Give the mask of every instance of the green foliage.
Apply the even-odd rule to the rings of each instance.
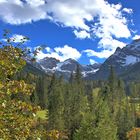
[[[48,115],[48,110],[39,110],[41,111],[37,111],[36,116],[36,117],[41,119],[46,120],[49,118],[47,117]],[[47,115],[46,115],[46,114],[47,114]]]
[[[24,57],[25,53],[22,49],[17,48],[18,46],[19,48],[22,43],[24,43],[24,38],[21,43],[14,47],[13,44],[9,38],[7,37],[9,32],[5,31],[4,37],[6,38],[7,42],[4,44],[1,43],[0,50],[0,139],[5,140],[16,140],[22,139],[20,140],[33,139],[40,139],[44,138],[53,139],[57,140],[60,136],[55,133],[60,133],[56,130],[46,131],[44,125],[46,125],[46,121],[41,124],[38,118],[39,117],[45,119],[47,119],[46,114],[46,112],[44,117],[44,112],[39,111],[40,107],[30,102],[27,97],[30,97],[35,89],[33,85],[25,83],[25,81],[23,80],[15,80],[15,75],[26,65],[25,60],[23,60],[23,55]]]
[[[83,117],[84,112],[86,111],[88,102],[87,101],[87,96],[85,94],[84,88],[85,86],[83,81],[82,80],[81,73],[79,69],[79,67],[77,67],[77,71],[76,71],[75,75],[72,74],[69,81],[70,81],[70,83],[66,85],[66,90],[64,96],[64,114],[65,126],[68,132],[69,138],[69,139],[73,139],[73,136],[77,128],[78,129],[80,127],[81,121]]]
[[[40,109],[39,108],[24,100],[24,97],[29,96],[30,96],[34,89],[35,88],[31,85],[27,84],[22,80],[18,81],[16,80],[12,80],[12,76],[22,69],[25,64],[25,62],[22,58],[23,54],[22,50],[16,47],[13,47],[8,38],[7,39],[7,43],[8,44],[4,45],[1,44],[0,51],[0,139],[8,140],[15,139],[23,139],[33,138],[31,139],[41,138],[42,132],[35,128],[36,123],[34,118],[35,118],[36,111]],[[7,32],[3,35],[6,37],[8,32]],[[22,100],[21,98],[22,95]]]
[[[124,85],[123,81],[117,78],[114,72],[112,67],[111,72],[108,82],[98,81],[100,82],[87,82],[85,83],[82,79],[80,71],[78,66],[76,74],[72,74],[68,83],[63,82],[63,78],[58,78],[53,74],[52,79],[49,83],[48,89],[46,89],[48,98],[47,103],[47,107],[49,110],[49,121],[49,125],[51,129],[56,129],[65,131],[68,136],[69,140],[77,139],[81,140],[87,139],[108,140],[108,138],[111,140],[127,140],[126,133],[132,129],[135,125],[135,121],[136,119],[135,115],[136,113],[134,105],[129,103],[131,101],[126,94]]]
[[[93,97],[94,101],[92,103],[91,109],[85,113],[83,118],[81,124],[80,128],[78,129],[74,136],[74,140],[108,140],[117,140],[117,127],[115,123],[114,122],[112,117],[108,106],[106,102],[104,102],[102,98],[99,94],[99,91],[97,94],[97,89],[95,95],[93,92]],[[91,110],[93,111],[90,111]]]

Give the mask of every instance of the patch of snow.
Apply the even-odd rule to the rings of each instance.
[[[140,50],[140,39],[136,40],[135,40],[130,44],[126,46],[129,48],[131,48],[131,50],[135,50],[136,49]]]
[[[140,50],[140,43],[131,48],[131,50]]]
[[[95,70],[87,71],[83,71],[82,73],[83,77],[85,77],[89,74],[92,74],[93,72],[93,74],[97,72],[99,69],[93,69]]]
[[[64,63],[62,62],[60,63],[58,63],[56,67],[56,70],[61,71],[62,71],[61,68]]]
[[[63,65],[71,64],[71,62],[69,60],[69,59],[65,61],[61,63],[63,63]]]
[[[40,65],[43,71],[44,70],[46,72],[50,71],[53,72],[56,70],[55,67],[53,69],[47,68],[43,67],[45,66]]]
[[[125,66],[130,65],[132,65],[138,62],[140,62],[140,58],[132,55],[128,55],[130,56],[126,56],[125,61],[125,65],[124,63]]]
[[[69,64],[71,63],[68,61],[63,61],[65,62],[58,63],[55,69],[57,71],[62,72],[66,72],[70,73],[72,72],[67,70],[63,70],[60,68],[64,65]]]

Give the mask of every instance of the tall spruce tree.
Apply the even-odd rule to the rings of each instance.
[[[64,130],[64,120],[63,116],[64,112],[64,98],[62,88],[61,82],[56,79],[55,74],[54,74],[52,78],[51,82],[49,86],[48,93],[48,105],[49,117],[48,121],[49,119],[49,129],[56,129],[61,131]]]
[[[82,119],[84,111],[85,113],[87,102],[87,97],[85,96],[84,87],[84,82],[83,82],[79,66],[77,66],[76,72],[74,76],[72,75],[70,79],[70,83],[67,87],[67,90],[65,94],[65,121],[66,127],[68,131],[69,135],[69,139],[72,140],[73,138],[73,136],[77,128],[78,129],[80,126],[81,121]]]
[[[108,96],[108,103],[112,113],[115,113],[115,104],[114,103],[117,96],[116,89],[117,91],[117,78],[115,72],[115,71],[112,65],[110,67],[110,74],[108,80],[109,91]]]

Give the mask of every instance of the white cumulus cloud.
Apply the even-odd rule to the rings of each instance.
[[[112,55],[115,51],[117,47],[118,47],[122,48],[126,46],[126,44],[117,40],[116,40],[112,38],[104,38],[100,40],[99,44],[99,48],[103,48],[102,50],[98,52],[90,49],[84,50],[83,52],[87,54],[88,57],[97,56],[95,57],[102,58],[107,58]]]
[[[10,41],[15,43],[19,43],[24,41],[25,42],[29,41],[28,40],[27,37],[26,37],[23,35],[17,34],[13,34],[10,38],[9,36]],[[0,40],[6,42],[8,40],[4,39],[2,39]]]
[[[75,33],[76,37],[81,39],[90,38],[90,33],[88,33],[88,32],[84,30],[80,31],[74,30],[74,35]]]
[[[117,47],[118,47],[122,48],[126,46],[126,44],[122,42],[112,38],[113,37],[108,37],[110,38],[102,38],[99,43],[99,48],[102,48],[114,51],[114,49],[115,51]]]
[[[132,39],[134,40],[139,39],[140,39],[140,35],[135,35]]]
[[[109,35],[114,35],[117,37],[128,37],[130,36],[130,32],[127,26],[127,20],[123,14],[124,11],[132,11],[132,9],[124,8],[122,8],[121,4],[113,5],[115,4],[110,4],[106,1],[102,0],[85,0],[87,1],[81,0],[76,1],[74,0],[67,1],[65,0],[47,0],[47,2],[44,0],[25,0],[25,2],[23,2],[19,0],[1,0],[0,3],[0,18],[6,22],[13,24],[19,24],[26,23],[39,20],[42,19],[48,19],[48,18],[55,22],[59,22],[59,23],[64,25],[65,26],[74,27],[77,29],[82,29],[88,31],[92,30],[97,31],[97,36],[102,36],[107,34],[105,33],[109,33]],[[95,16],[98,19],[95,24],[93,24]],[[90,24],[86,23],[88,22],[93,22]],[[131,12],[126,12],[129,13]]]
[[[132,9],[124,8],[123,11],[127,13],[133,13],[133,10]]]
[[[0,19],[7,23],[16,25],[34,22],[39,20],[48,19],[55,23],[59,24],[59,25],[72,28],[76,37],[81,39],[88,38],[98,38],[99,40],[99,44],[98,42],[99,47],[103,49],[101,53],[107,52],[107,51],[112,53],[119,45],[119,47],[123,47],[125,43],[119,41],[121,37],[122,38],[127,38],[131,37],[131,31],[128,26],[130,21],[127,19],[128,15],[129,15],[133,13],[132,9],[127,9],[129,8],[124,7],[123,8],[121,4],[110,4],[108,1],[104,0],[77,0],[79,1],[73,0],[24,0],[24,2],[20,0],[0,0]],[[56,54],[55,55],[58,57]]]
[[[46,19],[47,14],[45,10],[43,8],[44,5],[39,5],[35,7],[34,4],[28,1],[26,2],[28,3],[23,3],[22,1],[18,0],[3,0],[1,1],[0,2],[0,19],[4,21],[5,22],[12,24],[16,24],[16,25],[20,24],[31,23],[33,21],[37,21],[42,19]]]
[[[17,34],[15,34],[9,39],[14,40],[15,43],[18,43],[23,41],[27,42],[28,41],[25,36]]]
[[[98,62],[94,61],[96,60],[90,59],[89,62],[90,60],[90,64],[94,64]]]
[[[41,59],[45,57],[52,57],[57,59],[61,61],[63,61],[70,58],[77,60],[81,57],[81,53],[76,49],[67,45],[64,45],[64,47],[55,47],[53,50],[48,47],[46,48],[47,52],[47,53],[42,52],[44,51],[39,51],[38,55],[37,56],[38,59]]]

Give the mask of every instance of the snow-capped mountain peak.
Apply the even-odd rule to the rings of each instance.
[[[70,75],[72,72],[75,73],[78,65],[82,73],[83,77],[87,77],[91,74],[93,74],[97,71],[98,71],[100,66],[102,65],[97,63],[98,64],[88,65],[83,65],[79,64],[76,60],[70,58],[62,62],[61,62],[58,60],[54,58],[50,58],[46,57],[47,58],[42,59],[35,63],[41,67],[38,67],[46,73],[50,74],[52,73],[56,73],[58,75],[63,75],[66,79],[70,77]]]
[[[111,65],[113,66],[118,76],[119,75],[123,73],[135,65],[140,62],[140,39],[138,39],[133,41],[131,42],[133,43],[129,43],[131,44],[125,46],[125,47],[121,49],[122,48],[117,48],[114,54],[109,57],[102,65],[99,70],[96,74],[95,76],[96,78],[94,79],[100,79],[104,78],[104,79],[108,77],[109,73],[110,69],[109,71]]]

